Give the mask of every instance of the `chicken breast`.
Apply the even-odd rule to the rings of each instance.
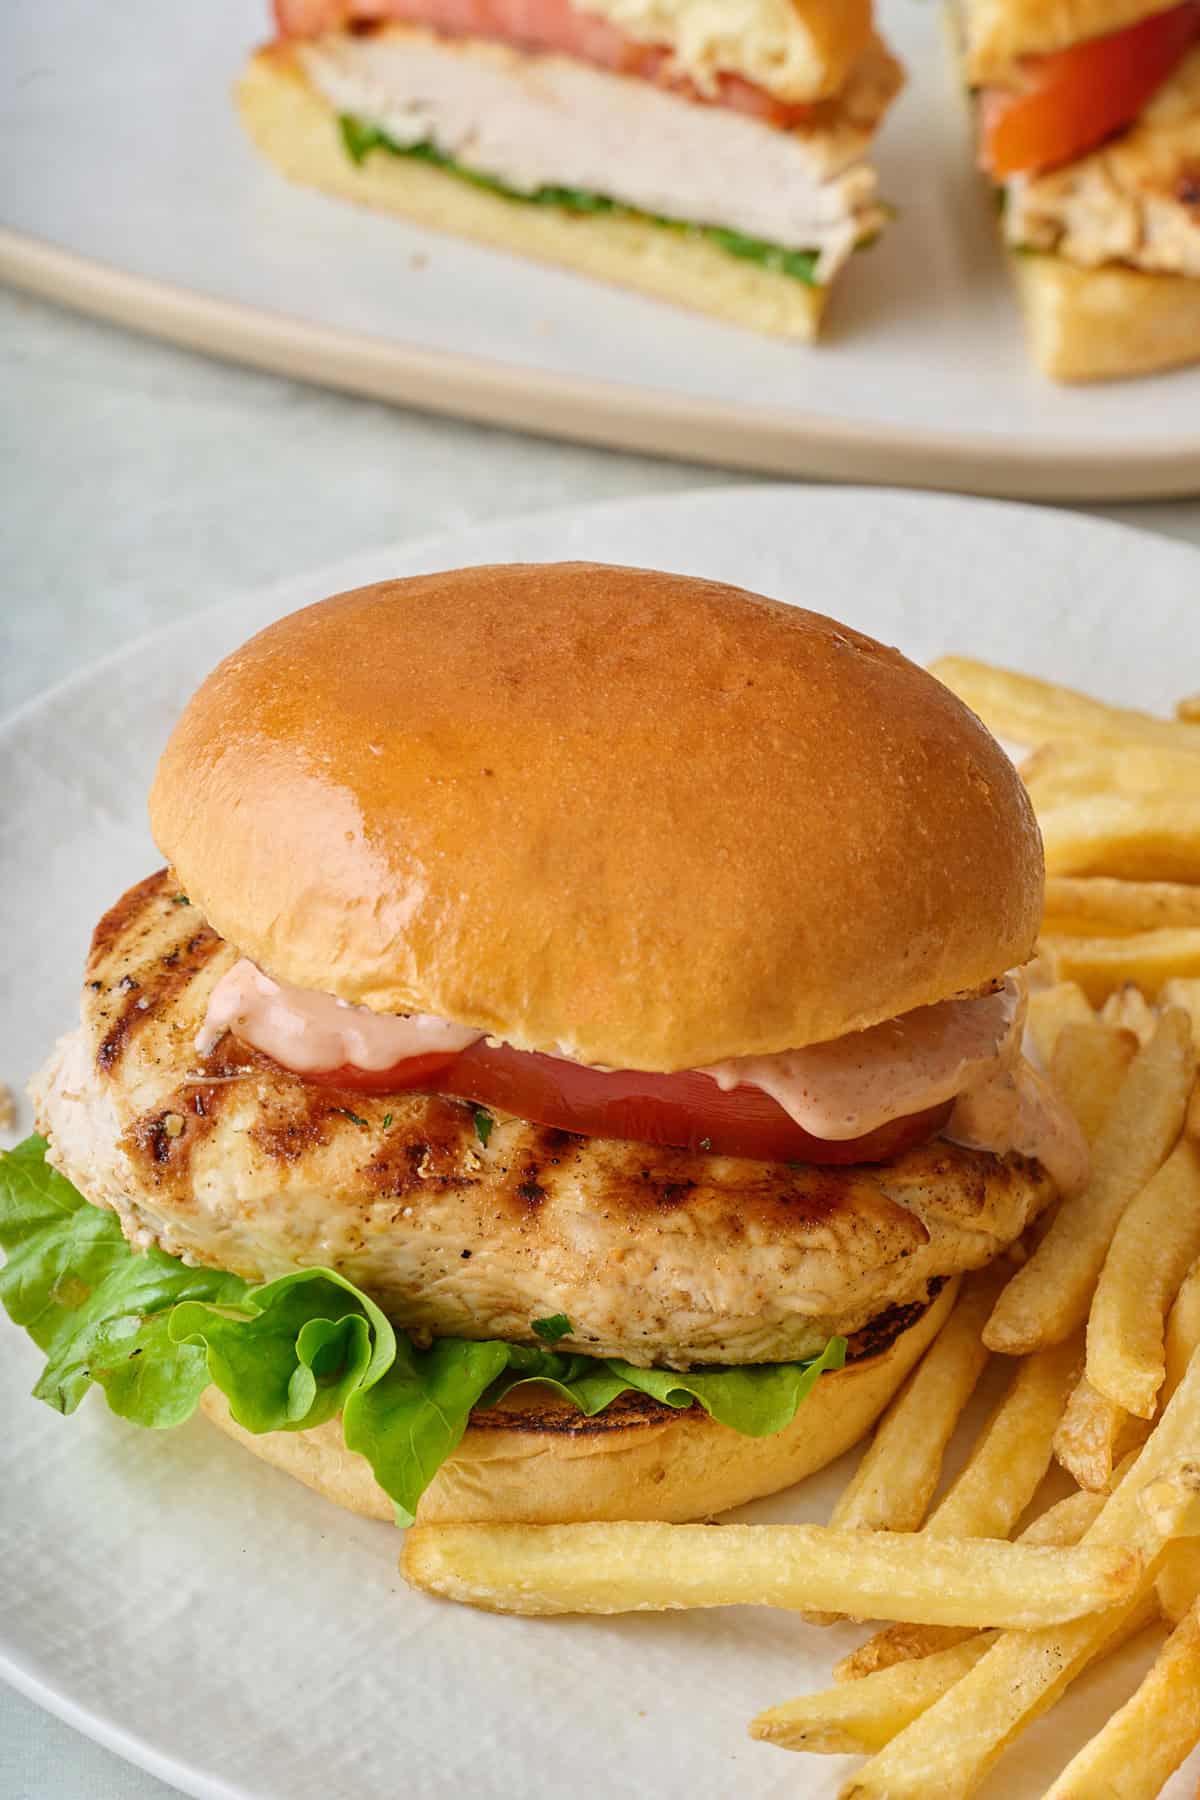
[[[310,84],[333,109],[379,129],[400,147],[427,146],[460,166],[523,195],[574,189],[668,220],[725,229],[787,248],[819,252],[818,279],[826,282],[859,244],[879,230],[886,218],[877,201],[875,174],[862,159],[903,77],[893,58],[878,42],[867,49],[839,101],[818,106],[805,126],[783,131],[743,111],[695,104],[648,81],[610,72],[566,55],[528,55],[505,44],[443,37],[423,28],[393,26],[367,36],[336,34],[295,45],[294,53]]]
[[[227,1036],[202,1060],[193,1047],[212,987],[236,958],[163,870],[129,891],[98,925],[89,959],[81,1028],[62,1041],[34,1086],[39,1128],[49,1137],[51,1161],[94,1203],[116,1210],[129,1240],[257,1280],[327,1264],[369,1292],[396,1322],[419,1333],[536,1342],[532,1320],[564,1313],[573,1326],[562,1347],[670,1367],[799,1358],[817,1352],[834,1333],[857,1334],[886,1312],[922,1308],[943,1278],[991,1261],[1054,1196],[1041,1165],[934,1141],[885,1166],[833,1169],[760,1163],[581,1137],[500,1116],[483,1143],[469,1105],[428,1096],[365,1097],[298,1078]]]
[[[1094,153],[1046,174],[1015,179],[1008,186],[1004,228],[1008,242],[1017,247],[1052,251],[1085,268],[1118,262],[1140,270],[1200,278],[1200,46],[1191,52],[1131,129]]]

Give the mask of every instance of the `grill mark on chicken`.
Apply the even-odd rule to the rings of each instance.
[[[945,1285],[945,1277],[935,1277],[929,1281],[924,1300],[888,1308],[871,1320],[862,1329],[848,1336],[845,1360],[847,1366],[882,1355],[909,1327],[915,1324],[932,1303]]]
[[[222,1108],[238,1082],[252,1072],[252,1059],[257,1055],[230,1039],[220,1044],[205,1064],[206,1081],[179,1081],[163,1100],[131,1122],[122,1144],[133,1165],[157,1188],[168,1182],[183,1202],[194,1156],[218,1125]]]
[[[472,1186],[474,1170],[484,1165],[471,1145],[476,1136],[470,1109],[460,1102],[436,1097],[425,1097],[414,1106],[411,1096],[390,1097],[383,1105],[373,1103],[372,1117],[382,1133],[382,1142],[363,1166],[362,1174],[367,1190],[385,1198],[401,1199],[420,1198],[432,1186],[442,1192],[449,1186]],[[361,1095],[347,1095],[347,1103],[355,1107],[365,1104]],[[386,1128],[382,1126],[381,1114],[391,1120]]]
[[[126,969],[111,989],[108,1007],[97,1007],[98,1016],[109,1019],[96,1053],[98,1068],[111,1075],[134,1037],[156,1012],[167,1009],[182,989],[189,985],[223,947],[223,941],[203,922],[195,929],[196,916],[183,896],[172,893],[171,904],[191,913],[190,931],[184,940],[155,955],[164,891],[172,884],[171,872],[162,869],[135,886],[102,918],[93,936],[88,965],[92,993],[105,993],[103,980],[98,988],[95,983],[119,943],[124,957],[135,965]],[[138,958],[139,946],[146,960]]]
[[[163,889],[170,878],[169,870],[159,869],[133,886],[104,914],[93,931],[87,969],[90,974],[94,965],[101,965],[120,939],[126,956],[132,950],[139,922],[144,924],[149,905],[160,901]]]
[[[560,1348],[663,1366],[776,1361],[814,1354],[833,1333],[880,1332],[888,1309],[924,1305],[931,1280],[988,1263],[1054,1196],[1044,1171],[1016,1156],[997,1158],[935,1140],[883,1166],[831,1169],[763,1163],[584,1137],[492,1112],[493,1128],[482,1143],[469,1104],[407,1092],[383,1097],[305,1081],[227,1035],[205,1059],[193,1047],[212,989],[238,953],[198,924],[195,908],[175,903],[176,883],[166,870],[140,884],[103,919],[89,965],[81,1031],[64,1041],[42,1078],[36,1118],[50,1140],[50,1159],[96,1203],[115,1209],[130,1239],[258,1281],[319,1263],[333,1267],[367,1291],[397,1323],[424,1336],[457,1335],[537,1344],[531,1320],[562,1311],[575,1328]],[[156,998],[107,1064],[97,1056],[131,994]]]
[[[547,1190],[537,1179],[539,1171],[537,1161],[532,1161],[526,1166],[522,1180],[517,1183],[515,1191],[527,1211],[536,1213],[542,1206],[547,1196]]]

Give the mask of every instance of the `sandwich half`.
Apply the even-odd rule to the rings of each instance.
[[[870,0],[752,0],[728,13],[701,0],[276,0],[277,38],[253,56],[237,87],[241,117],[257,148],[289,178],[430,226],[639,290],[767,333],[807,340],[815,335],[831,282],[855,250],[873,241],[886,219],[866,153],[903,79],[899,66],[874,32]]]
[[[1034,357],[1045,372],[1062,380],[1089,380],[1142,374],[1200,360],[1200,2],[1192,0],[1166,7],[1153,0],[965,0],[962,10],[967,80],[979,98],[980,162],[1001,194],[1003,239],[1012,251]]]

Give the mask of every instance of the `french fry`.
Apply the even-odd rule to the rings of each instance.
[[[1090,877],[1053,877],[1046,882],[1043,930],[1062,936],[1117,936],[1167,928],[1200,926],[1200,887],[1188,884],[1134,881],[1094,876]]]
[[[1167,1321],[1164,1347],[1165,1377],[1161,1399],[1164,1406],[1181,1382],[1193,1357],[1200,1348],[1200,1260],[1187,1274],[1176,1297]]]
[[[1060,1464],[1085,1490],[1102,1493],[1110,1488],[1115,1466],[1121,1454],[1134,1444],[1140,1445],[1148,1434],[1148,1428],[1128,1415],[1124,1408],[1096,1390],[1084,1375],[1079,1381],[1069,1399],[1055,1437],[1055,1455]]]
[[[1072,1341],[1021,1361],[1005,1395],[994,1409],[955,1482],[923,1528],[924,1535],[942,1539],[973,1538],[1007,1538],[1034,1495],[1052,1460],[1055,1429],[1082,1359],[1082,1344]],[[830,1623],[824,1614],[809,1622]],[[840,1525],[835,1508],[834,1523]]]
[[[1151,1178],[1171,1150],[1182,1126],[1197,1062],[1186,1015],[1172,1008],[1163,1014],[1153,1039],[1135,1058],[1095,1144],[1091,1177],[1082,1191],[1063,1200],[1051,1226],[1027,1263],[1015,1274],[999,1298],[982,1336],[989,1348],[1009,1354],[1025,1353],[1063,1340],[1083,1324],[1114,1231],[1129,1201]]]
[[[938,1538],[1007,1537],[1032,1500],[1052,1460],[1055,1431],[1082,1361],[1082,1345],[1075,1340],[1040,1351],[1019,1363],[1007,1392],[993,1412],[970,1454],[967,1463],[924,1527],[924,1535]]]
[[[1197,1263],[1183,1283],[1168,1320],[1166,1332],[1166,1373],[1161,1398],[1163,1406],[1175,1391],[1200,1348],[1200,1263]],[[1169,1547],[1157,1585],[1160,1602],[1166,1617],[1177,1624],[1200,1594],[1200,1541],[1193,1539],[1174,1543]]]
[[[894,1624],[882,1629],[835,1665],[833,1673],[837,1682],[853,1681],[908,1660],[924,1658],[947,1649],[975,1634],[961,1628]],[[1106,1494],[1081,1492],[1072,1494],[1048,1509],[1022,1533],[1018,1542],[1066,1546],[1078,1543],[1100,1512],[1107,1498]]]
[[[1115,1800],[1155,1800],[1167,1780],[1200,1741],[1200,1601],[1179,1623],[1136,1693],[1070,1763],[1049,1790],[1045,1800],[1091,1800],[1101,1794]]]
[[[917,1531],[937,1486],[946,1446],[989,1356],[981,1342],[982,1326],[1000,1289],[1000,1276],[990,1271],[968,1280],[948,1321],[905,1388],[892,1405],[828,1520],[840,1530]],[[999,1426],[987,1468],[994,1472],[1003,1453],[1013,1453],[1013,1433],[1004,1431],[1001,1408],[992,1421]],[[941,1532],[944,1537],[1006,1537],[1012,1522],[990,1531],[965,1523],[960,1530]],[[838,1625],[841,1613],[807,1613],[809,1625]],[[1017,1517],[1045,1472],[1044,1466],[1013,1517]],[[1035,1463],[1039,1445],[1035,1435],[1030,1449]],[[1033,1396],[1032,1384],[1024,1384],[1023,1399]],[[992,1479],[987,1473],[979,1487],[987,1491]],[[1030,1451],[1018,1443],[1016,1457],[1024,1450],[1026,1463]],[[959,1507],[959,1520],[971,1508]]]
[[[1137,1595],[1145,1575],[1139,1549],[1115,1542],[1061,1549],[988,1540],[929,1540],[910,1533],[847,1531],[804,1525],[701,1525],[626,1522],[536,1526],[471,1524],[416,1526],[409,1529],[400,1566],[405,1578],[427,1592],[492,1611],[537,1616],[577,1613],[600,1614],[736,1605],[762,1605],[801,1611],[811,1608],[937,1624],[1014,1627],[1026,1630],[1107,1610]]]
[[[1182,1539],[1200,1536],[1200,1462],[1190,1461],[1148,1482],[1138,1492],[1138,1501],[1142,1511],[1158,1534],[1165,1539]]]
[[[1047,936],[1044,940],[1058,956],[1064,975],[1078,983],[1093,1004],[1100,1005],[1116,990],[1131,984],[1156,997],[1170,978],[1200,976],[1200,927],[1152,931],[1119,937],[1069,937]],[[1196,877],[1200,881],[1200,861]]]
[[[1190,1461],[1200,1438],[1200,1361],[1193,1361],[1133,1468],[1110,1497],[1083,1543],[1122,1543],[1138,1549],[1144,1557],[1143,1574],[1133,1601],[1060,1627],[1030,1632],[1005,1632],[961,1680],[869,1762],[843,1790],[844,1800],[956,1800],[973,1792],[1002,1751],[1027,1724],[1050,1707],[1085,1665],[1120,1633],[1125,1632],[1150,1595],[1164,1545],[1158,1525],[1147,1517],[1138,1500],[1141,1489]]]
[[[1200,1049],[1200,978],[1173,977],[1163,985],[1159,995],[1159,1002],[1162,1007],[1172,1006],[1181,1008],[1188,1014],[1192,1022],[1194,1044]]]
[[[750,1736],[786,1749],[824,1754],[869,1753],[880,1749],[931,1706],[974,1666],[994,1641],[994,1633],[980,1631],[961,1642],[912,1661],[898,1661],[854,1681],[784,1703],[759,1714],[750,1724]]]
[[[988,1359],[980,1337],[1004,1277],[993,1268],[966,1279],[946,1324],[883,1417],[852,1478],[833,1509],[830,1524],[840,1529],[915,1531],[920,1527],[939,1480],[946,1445]]]
[[[1039,813],[1049,806],[1105,794],[1135,798],[1194,793],[1198,787],[1193,750],[1145,744],[1102,745],[1054,742],[1039,745],[1019,771]]]
[[[1123,1407],[1098,1392],[1084,1376],[1071,1396],[1055,1439],[1055,1455],[1062,1465],[1085,1489],[1102,1490],[1109,1484],[1113,1463],[1117,1457],[1145,1440],[1145,1423],[1129,1416]],[[1200,1346],[1200,1263],[1183,1282],[1166,1324],[1163,1355],[1165,1375],[1158,1398],[1163,1407],[1174,1392],[1195,1349]]]
[[[1102,1021],[1131,1035],[1136,1046],[1144,1046],[1152,1037],[1157,1024],[1157,1014],[1140,988],[1132,984],[1126,984],[1109,995],[1100,1011]]]
[[[1050,1082],[1063,1097],[1091,1145],[1095,1143],[1138,1048],[1138,1039],[1130,1032],[1094,1019],[1087,1023],[1070,1022],[1062,1026],[1050,1065]]]
[[[816,1694],[799,1698],[761,1713],[750,1725],[750,1735],[785,1749],[824,1754],[867,1753],[881,1749],[945,1695],[971,1671],[996,1641],[997,1633],[991,1631],[972,1634],[915,1660],[896,1662]],[[1145,1628],[1158,1615],[1153,1596],[1144,1596],[1126,1615],[1103,1648],[1110,1651]]]
[[[1200,880],[1200,797],[1185,792],[1138,796],[1107,793],[1058,799],[1038,809],[1048,876],[1106,875],[1125,879],[1187,883]],[[1050,933],[1047,940],[1057,949],[1058,940]]]
[[[1038,744],[1057,739],[1075,739],[1104,744],[1152,743],[1182,750],[1200,749],[1200,732],[1190,723],[1160,720],[1144,712],[1114,707],[1065,687],[961,657],[945,656],[930,664],[930,672],[974,710],[993,733],[1023,743]]]
[[[1183,1136],[1164,1165],[1127,1208],[1118,1225],[1094,1295],[1087,1330],[1087,1378],[1094,1388],[1132,1414],[1150,1420],[1165,1373],[1165,1317],[1190,1267],[1200,1256],[1200,1148]]]
[[[1193,1536],[1172,1543],[1164,1559],[1157,1583],[1157,1595],[1163,1614],[1171,1623],[1176,1624],[1200,1601],[1200,1540]]]
[[[1061,1464],[1085,1490],[1101,1492],[1113,1485],[1113,1466],[1118,1458],[1141,1446],[1149,1434],[1146,1423],[1127,1414],[1122,1407],[1097,1392],[1084,1376],[1071,1396],[1055,1438],[1055,1455]],[[1183,1283],[1167,1321],[1164,1349],[1165,1376],[1159,1395],[1160,1409],[1165,1406],[1180,1383],[1191,1357],[1200,1345],[1200,1263]]]
[[[1200,724],[1200,693],[1186,696],[1177,703],[1175,710],[1175,716],[1179,721],[1195,724]]]
[[[1067,1023],[1091,1023],[1095,1015],[1078,983],[1057,981],[1044,988],[1031,988],[1028,996],[1027,1027],[1043,1067],[1049,1070],[1060,1034]]]

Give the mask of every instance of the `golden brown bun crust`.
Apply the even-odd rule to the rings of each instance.
[[[791,1486],[840,1456],[865,1435],[939,1329],[953,1302],[958,1282],[951,1281],[911,1327],[880,1355],[819,1378],[792,1425],[772,1437],[751,1439],[715,1423],[697,1408],[673,1414],[651,1403],[585,1420],[572,1409],[535,1411],[532,1428],[471,1425],[457,1451],[428,1488],[417,1513],[421,1523],[500,1521],[563,1523],[591,1520],[648,1519],[682,1522],[719,1513]],[[364,1459],[346,1450],[338,1420],[305,1432],[251,1435],[233,1421],[221,1392],[211,1387],[200,1402],[205,1415],[241,1445],[337,1504],[368,1517],[391,1521],[395,1510]]]
[[[668,1071],[820,1041],[979,986],[1030,955],[1041,916],[1042,853],[1034,815],[1013,766],[975,717],[949,691],[898,653],[819,615],[691,577],[590,564],[475,567],[365,587],[302,610],[268,628],[219,667],[191,700],[162,757],[151,798],[152,825],[185,890],[216,931],[277,977],[381,1010],[429,1012],[481,1028],[524,1050],[556,1050],[598,1065]]]
[[[968,79],[973,83],[1001,81],[1013,73],[1013,65],[1019,57],[1057,51],[1083,41],[1117,32],[1170,6],[1170,0],[965,0]]]
[[[1038,254],[1012,257],[1033,357],[1045,374],[1065,382],[1081,382],[1137,376],[1200,361],[1200,280],[1181,276],[1152,274],[1120,267],[1080,268],[1057,256]]]
[[[333,111],[308,83],[286,46],[269,46],[251,58],[237,86],[237,102],[244,127],[258,149],[285,177],[333,196],[392,213],[426,227],[558,266],[771,335],[810,343],[816,336],[829,291],[732,255],[706,239],[670,232],[645,219],[567,214],[548,206],[521,206],[417,160],[376,154],[357,167],[344,152]]]

